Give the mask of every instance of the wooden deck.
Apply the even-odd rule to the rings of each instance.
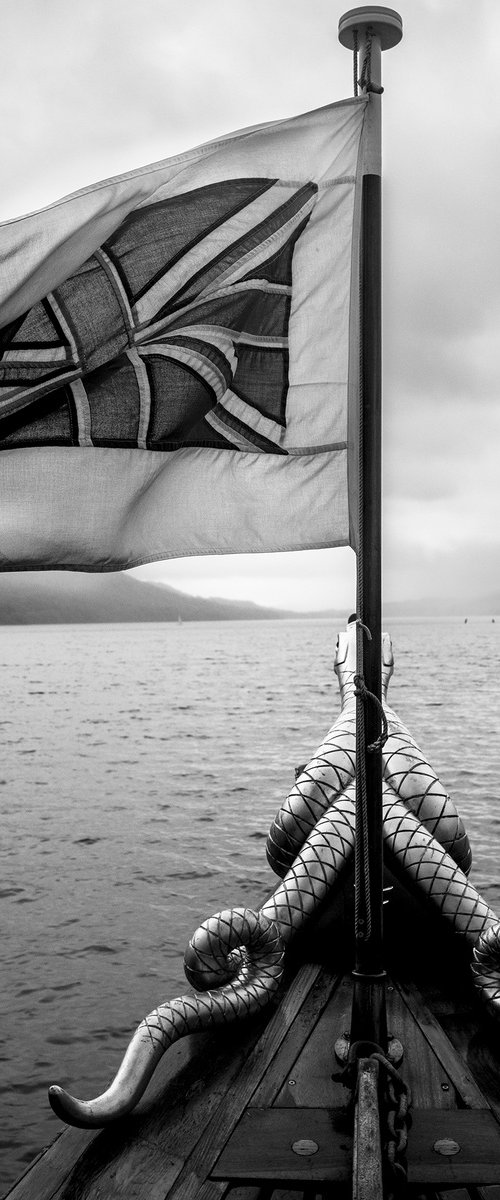
[[[134,1115],[104,1131],[65,1130],[9,1193],[9,1200],[201,1200],[299,1200],[303,1195],[311,1200],[346,1200],[351,1193],[353,1119],[348,1088],[333,1076],[341,1070],[334,1053],[335,1040],[349,1030],[352,987],[350,969],[344,964],[310,961],[300,965],[278,1005],[264,1018],[212,1034],[192,1036],[169,1050]],[[401,922],[408,933],[408,921],[398,901],[387,921],[390,955],[387,1000],[389,1033],[405,1047],[400,1072],[412,1089],[413,1103],[407,1155],[410,1196],[440,1196],[455,1200],[500,1200],[500,1039],[476,1005],[465,955],[450,936],[433,937],[418,913],[418,935],[401,937]],[[436,1143],[459,1145],[455,1153],[437,1153]],[[318,942],[325,946],[325,927],[319,927]],[[332,961],[339,943],[330,937]],[[418,983],[410,976],[418,965]]]

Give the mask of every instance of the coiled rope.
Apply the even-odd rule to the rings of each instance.
[[[373,753],[383,748],[388,739],[389,734],[388,729],[388,723],[384,708],[374,693],[367,689],[363,676],[359,675],[354,675],[354,681],[356,688],[355,695],[360,697],[364,704],[369,703],[376,707],[379,713],[381,719],[382,729],[380,736],[366,747],[368,753]]]
[[[358,97],[358,31],[356,28],[353,32],[353,93],[354,97]]]
[[[366,34],[365,51],[359,83],[361,90],[365,92],[372,92],[378,94],[382,94],[384,90],[382,86],[374,83],[371,78],[371,60],[372,38],[372,32],[369,28]]]

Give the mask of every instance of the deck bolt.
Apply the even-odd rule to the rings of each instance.
[[[433,1145],[433,1150],[438,1153],[444,1156],[452,1156],[460,1152],[461,1148],[459,1144],[454,1139],[448,1138],[443,1138],[437,1140]]]
[[[289,1085],[291,1086],[295,1086],[296,1084],[296,1080],[294,1079],[290,1079],[289,1081]]]
[[[319,1146],[313,1139],[299,1139],[292,1144],[292,1151],[298,1155],[307,1156],[315,1154],[319,1150]]]
[[[441,1089],[446,1092],[447,1091],[449,1091],[449,1084],[447,1083],[442,1083],[441,1085]]]

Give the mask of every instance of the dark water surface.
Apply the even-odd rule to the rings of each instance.
[[[181,965],[185,944],[200,922],[224,906],[256,905],[277,883],[265,859],[265,840],[271,820],[293,781],[294,765],[309,758],[340,710],[333,666],[337,625],[320,619],[311,621],[16,627],[0,628],[2,766],[0,772],[3,934],[1,953],[1,1192],[61,1129],[46,1100],[46,1086],[56,1081],[83,1097],[95,1095],[110,1081],[136,1023],[156,1005],[187,990]],[[466,823],[474,852],[473,880],[495,909],[500,912],[500,621],[395,622],[391,628],[396,662],[389,698],[450,791]]]

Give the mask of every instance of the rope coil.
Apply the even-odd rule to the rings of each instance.
[[[355,99],[358,95],[358,31],[356,28],[353,32],[353,92]]]
[[[367,93],[372,92],[376,94],[382,94],[384,90],[382,86],[374,83],[371,79],[371,58],[372,36],[372,31],[368,28],[366,36],[365,51],[359,83],[361,90]]]
[[[372,753],[384,747],[389,735],[387,718],[383,706],[376,696],[372,692],[367,689],[363,675],[358,674],[354,676],[355,690],[355,695],[361,698],[363,703],[367,701],[375,705],[380,714],[381,719],[382,729],[380,736],[372,743],[367,746],[367,751]]]

